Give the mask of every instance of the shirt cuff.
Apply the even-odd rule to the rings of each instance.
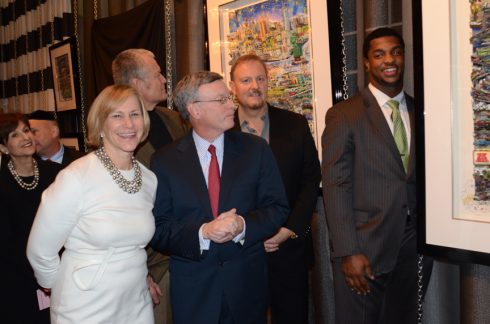
[[[204,223],[200,228],[198,233],[199,237],[199,241],[201,253],[205,250],[209,250],[210,244],[210,239],[205,239],[202,232],[203,228],[205,225]]]
[[[243,227],[243,231],[233,238],[233,240],[235,243],[239,243],[243,245],[244,244],[246,229],[246,223],[243,217],[241,216],[237,216],[240,217],[242,220],[244,225]]]

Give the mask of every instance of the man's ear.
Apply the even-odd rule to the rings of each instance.
[[[231,91],[234,95],[236,94],[235,89],[236,89],[236,85],[234,81],[232,79],[229,83],[229,86]]]
[[[142,84],[142,80],[141,80],[137,78],[132,78],[130,82],[130,84],[133,88],[137,90],[137,92],[141,92],[140,91]]]
[[[196,103],[191,103],[187,105],[187,109],[189,116],[196,120],[200,118],[201,112],[201,111],[197,105]]]
[[[56,124],[54,125],[52,125],[51,130],[53,137],[59,138],[60,136],[60,130],[58,125]]]
[[[370,68],[369,60],[365,58],[364,57],[363,62],[364,68],[366,72],[368,72]]]

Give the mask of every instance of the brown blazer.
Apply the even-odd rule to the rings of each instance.
[[[185,135],[190,128],[190,124],[182,118],[180,114],[176,111],[164,107],[156,106],[155,110],[157,114],[162,120],[166,127],[173,141],[179,139]],[[147,138],[140,146],[137,151],[136,156],[137,159],[149,169],[150,161],[151,157],[156,150]]]

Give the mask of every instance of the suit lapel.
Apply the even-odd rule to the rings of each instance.
[[[224,149],[223,162],[220,181],[219,212],[223,212],[224,206],[224,202],[228,201],[228,197],[233,187],[234,180],[238,174],[240,174],[239,166],[240,166],[239,160],[240,156],[241,144],[238,137],[230,133],[236,130],[234,130],[225,132],[224,143]]]
[[[407,177],[411,176],[415,169],[416,150],[415,127],[415,115],[413,99],[407,94],[405,92],[405,95],[410,122],[410,151],[408,168],[407,173]]]
[[[269,105],[268,104],[269,126],[269,145],[271,149],[274,153],[276,153],[277,145],[277,139],[281,138],[280,134],[281,128],[281,124],[282,124],[278,114],[277,115],[275,109],[279,109],[278,108],[274,108]]]
[[[179,144],[177,148],[182,155],[181,161],[187,165],[188,172],[187,173],[187,178],[190,183],[190,187],[195,191],[197,196],[200,203],[207,212],[206,214],[212,219],[212,213],[210,204],[208,191],[202,169],[199,159],[194,141],[192,135],[192,131],[185,136]]]
[[[402,171],[405,173],[403,164],[397,147],[392,133],[387,122],[385,117],[382,112],[375,98],[372,94],[368,88],[365,88],[362,93],[365,108],[366,108],[367,115],[375,129],[378,131],[382,139],[386,144],[389,150],[392,154],[394,158],[397,162]]]

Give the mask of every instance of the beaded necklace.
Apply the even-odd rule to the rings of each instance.
[[[110,158],[106,153],[103,146],[95,151],[95,154],[112,177],[112,178],[121,189],[126,192],[130,194],[134,194],[138,192],[141,188],[142,184],[142,174],[141,169],[138,163],[134,157],[132,157],[132,165],[135,171],[134,179],[130,181],[124,178],[124,177],[119,170],[114,164]]]
[[[16,171],[13,165],[12,160],[9,161],[7,165],[11,174],[22,189],[29,190],[29,191],[34,189],[38,186],[39,182],[39,171],[37,163],[38,162],[34,159],[33,159],[34,177],[33,181],[31,183],[27,183],[23,181]]]

